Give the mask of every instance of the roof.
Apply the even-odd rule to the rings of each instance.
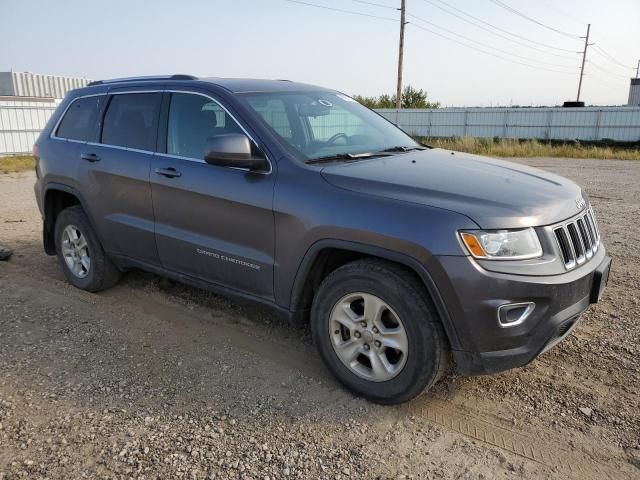
[[[316,91],[327,91],[328,89],[312,85],[284,80],[255,79],[237,78],[218,78],[212,77],[210,78],[202,78],[199,80],[210,82],[226,89],[234,93],[261,92],[303,91],[315,90]]]
[[[233,93],[262,92],[305,91],[329,91],[331,90],[311,85],[283,80],[256,79],[236,78],[220,78],[214,77],[200,78],[190,75],[174,74],[176,75],[150,76],[119,78],[91,82],[88,86],[127,84],[160,82],[169,81],[192,82],[205,82],[213,84],[223,88]]]

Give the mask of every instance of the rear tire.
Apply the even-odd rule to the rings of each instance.
[[[375,259],[366,259],[347,264],[332,272],[321,284],[313,301],[311,316],[312,335],[323,361],[342,384],[354,392],[376,403],[387,404],[401,403],[414,398],[431,388],[445,372],[448,366],[449,350],[439,318],[423,285],[412,271],[392,263]]]
[[[120,272],[105,253],[82,208],[77,205],[65,209],[57,216],[55,228],[55,246],[59,263],[68,281],[77,288],[92,292],[96,292],[110,287],[116,284],[120,277]]]

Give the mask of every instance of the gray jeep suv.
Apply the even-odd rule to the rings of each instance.
[[[43,216],[44,251],[57,257],[69,283],[92,292],[112,286],[124,270],[142,269],[223,294],[261,302],[294,321],[309,321],[320,355],[337,379],[356,393],[381,404],[407,401],[431,387],[452,363],[461,375],[487,374],[525,365],[568,335],[591,303],[597,302],[606,283],[610,265],[588,197],[577,185],[559,176],[507,162],[423,146],[388,121],[340,92],[287,81],[198,78],[184,75],[99,81],[70,93],[55,112],[33,149],[37,162],[36,198]]]

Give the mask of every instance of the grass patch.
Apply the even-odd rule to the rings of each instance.
[[[633,146],[622,146],[588,145],[577,142],[560,143],[556,142],[545,142],[534,140],[500,139],[488,138],[459,137],[461,138],[421,138],[422,142],[431,146],[457,151],[496,157],[546,157],[592,159],[640,160],[640,148],[637,144]]]
[[[29,155],[25,156],[14,156],[0,157],[0,172],[5,173],[9,173],[30,170],[34,169],[35,165],[35,162],[33,157]]]

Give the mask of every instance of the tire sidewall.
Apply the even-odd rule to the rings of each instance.
[[[324,282],[314,300],[311,319],[312,335],[322,358],[336,376],[340,382],[356,392],[379,403],[397,403],[416,396],[435,381],[438,372],[441,344],[438,338],[438,332],[432,323],[434,320],[423,298],[407,293],[410,287],[392,276],[385,276],[377,272],[365,272],[354,271],[341,273],[333,279],[334,273]],[[334,351],[329,332],[330,315],[335,304],[347,294],[360,292],[372,294],[384,300],[400,318],[406,332],[409,345],[407,360],[401,372],[392,379],[382,382],[373,382],[358,376],[345,366]]]

